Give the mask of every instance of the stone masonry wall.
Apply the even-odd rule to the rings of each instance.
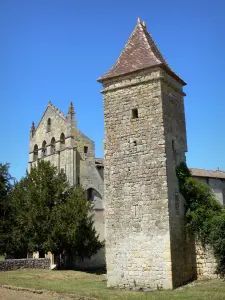
[[[210,246],[206,246],[204,249],[199,243],[196,243],[196,266],[197,278],[200,279],[212,279],[217,278],[217,275],[215,273],[217,264],[214,255],[212,248]]]
[[[48,258],[42,258],[38,259],[8,259],[1,261],[0,262],[0,271],[9,271],[19,269],[25,269],[29,268],[36,269],[49,269],[50,267],[50,259]]]
[[[104,159],[105,168],[104,181],[106,236],[106,257],[108,286],[128,288],[172,288],[172,280],[168,202],[168,190],[167,186],[165,142],[163,123],[163,116],[161,96],[161,74],[159,70],[148,70],[103,83],[105,132]],[[132,109],[138,109],[138,118],[132,119]]]
[[[194,176],[196,178],[200,180],[209,185],[213,192],[216,198],[220,203],[220,204],[225,205],[225,181],[224,179],[216,178],[210,178]]]
[[[75,119],[71,123],[68,118],[53,106],[49,104],[38,125],[34,134],[30,136],[29,155],[29,169],[33,166],[37,166],[37,161],[34,161],[34,146],[37,145],[38,149],[38,158],[49,161],[60,170],[64,171],[70,184],[73,186],[82,186],[86,190],[91,188],[93,191],[93,203],[95,222],[95,227],[99,235],[101,240],[104,240],[104,198],[103,179],[95,165],[95,151],[94,142],[77,129]],[[87,269],[93,265],[101,267],[106,264],[105,263],[104,251],[100,251],[97,255],[90,259],[80,263],[79,266]],[[45,156],[42,155],[42,145],[43,141],[46,141],[47,147],[47,152]],[[52,138],[55,138],[55,154],[51,149],[51,144]],[[61,146],[60,137],[63,132],[65,136],[65,144]],[[51,121],[51,126],[50,131],[48,125],[49,118]]]
[[[179,187],[176,172],[176,166],[185,161],[185,153],[187,149],[186,129],[185,120],[184,104],[182,86],[180,85],[164,72],[162,72],[164,78],[161,85],[162,91],[163,112],[164,120],[164,126],[166,142],[167,166],[168,193],[169,197],[170,228],[172,265],[173,283],[174,288],[196,278],[195,266],[195,262],[193,254],[195,249],[194,239],[188,238],[186,234],[186,229],[184,221],[185,205],[185,201],[179,191]]]

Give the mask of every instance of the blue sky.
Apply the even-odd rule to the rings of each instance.
[[[10,162],[11,172],[18,180],[25,173],[28,158],[29,133],[32,120],[38,123],[50,99],[54,105],[66,113],[71,99],[74,104],[79,129],[96,142],[96,157],[103,157],[103,105],[100,84],[95,80],[114,64],[136,24],[138,15],[147,22],[147,27],[172,69],[187,82],[185,103],[188,145],[187,161],[189,166],[208,169],[225,169],[224,149],[225,145],[225,17],[225,0],[192,0],[186,1],[170,0],[152,1],[148,0],[136,1],[130,0],[96,1],[62,0],[0,0],[0,37],[1,41],[0,54],[0,137],[0,162]]]

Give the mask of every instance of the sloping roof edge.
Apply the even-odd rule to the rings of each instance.
[[[212,178],[225,179],[225,171],[217,170],[208,170],[196,168],[189,168],[193,177],[197,177]],[[96,166],[100,166],[104,167],[104,159],[102,158],[95,158],[95,162]]]

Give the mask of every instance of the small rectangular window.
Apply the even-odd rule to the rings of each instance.
[[[138,109],[134,108],[136,109],[132,109],[132,119],[134,119],[138,118]]]
[[[175,142],[176,141],[172,140],[172,150],[175,151]]]
[[[88,147],[86,146],[84,146],[84,153],[87,154],[88,152]]]

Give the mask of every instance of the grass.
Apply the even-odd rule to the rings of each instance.
[[[220,300],[225,299],[225,283],[220,280],[206,281],[191,287],[183,287],[185,288],[171,291],[160,291],[144,293],[142,292],[134,292],[110,289],[106,287],[105,277],[102,275],[91,274],[83,272],[70,271],[31,270],[21,270],[5,272],[0,272],[0,284],[7,284],[9,285],[54,291],[61,293],[71,293],[80,296],[86,296],[93,297],[104,300],[106,299],[115,300],[121,299],[126,300],[181,300],[189,299],[194,300]]]

